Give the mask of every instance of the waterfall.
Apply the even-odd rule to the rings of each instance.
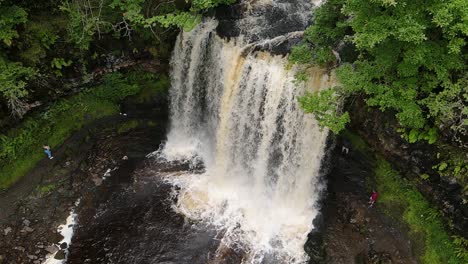
[[[216,34],[217,21],[209,18],[190,32],[183,32],[178,37],[172,59],[171,71],[172,85],[170,92],[171,108],[171,126],[164,148],[158,152],[159,157],[168,161],[185,160],[204,164],[204,172],[173,176],[168,179],[181,188],[176,209],[191,219],[206,223],[219,229],[222,234],[221,244],[225,247],[240,249],[246,253],[245,263],[302,263],[308,259],[303,248],[309,232],[313,229],[312,221],[317,214],[316,203],[323,187],[319,173],[328,131],[320,128],[312,115],[305,115],[298,105],[297,98],[308,90],[316,90],[334,85],[334,78],[321,69],[315,68],[309,70],[310,80],[304,84],[294,85],[295,69],[288,69],[286,58],[255,50],[241,39],[224,40]]]

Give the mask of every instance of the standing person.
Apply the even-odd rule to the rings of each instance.
[[[48,145],[44,145],[43,148],[45,155],[46,153],[49,159],[53,159],[52,153],[49,146]]]
[[[369,205],[370,203],[369,208],[373,206],[376,201],[378,197],[378,192],[374,190],[373,191],[373,192],[369,199],[369,203],[368,201]]]

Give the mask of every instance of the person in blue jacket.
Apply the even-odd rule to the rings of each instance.
[[[52,153],[49,146],[48,145],[44,145],[43,147],[45,155],[46,153],[49,159],[53,159]]]

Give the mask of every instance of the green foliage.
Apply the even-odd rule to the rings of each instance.
[[[54,58],[51,63],[51,67],[61,70],[60,69],[64,68],[62,67],[67,67],[71,65],[72,63],[72,61],[70,60],[66,60],[63,58]]]
[[[216,6],[221,5],[227,5],[232,4],[236,2],[236,0],[192,0],[191,3],[192,3],[192,7],[191,9],[195,11],[201,11],[216,7]]]
[[[314,54],[310,51],[310,48],[308,44],[304,43],[293,47],[289,56],[289,61],[295,63],[303,64],[307,64],[312,63],[314,58]]]
[[[437,141],[438,137],[438,131],[435,127],[430,128],[426,126],[422,129],[411,129],[408,134],[407,129],[398,129],[397,131],[403,134],[400,136],[410,143],[414,143],[418,141],[424,140],[428,142],[429,144],[433,144]]]
[[[420,178],[424,180],[428,180],[430,176],[427,174],[422,174],[421,173]]]
[[[16,30],[16,25],[24,23],[27,21],[27,15],[26,11],[22,8],[15,5],[9,6],[4,6],[0,2],[0,39],[5,45],[10,46],[14,38],[18,37],[18,33]]]
[[[450,236],[444,227],[440,213],[434,208],[430,204],[414,186],[412,183],[406,180],[380,155],[375,155],[371,152],[370,148],[359,136],[348,131],[344,131],[343,136],[351,142],[354,148],[360,151],[364,155],[375,161],[374,165],[375,179],[375,186],[371,189],[376,189],[379,193],[379,198],[377,206],[382,206],[385,213],[407,224],[409,228],[410,238],[416,247],[421,247],[422,251],[419,256],[422,263],[429,264],[434,264],[445,263],[449,264],[468,263],[466,243]],[[428,175],[424,175],[419,176],[423,179],[427,179]]]
[[[327,60],[334,60],[329,51],[346,42],[355,46],[359,54],[352,64],[345,64],[338,68],[337,74],[346,94],[365,94],[367,105],[377,107],[383,111],[390,110],[394,112],[401,126],[411,131],[411,142],[418,140],[426,140],[433,143],[437,137],[435,132],[426,128],[435,127],[454,138],[458,143],[463,144],[463,137],[468,129],[468,79],[466,72],[468,63],[466,54],[468,31],[468,2],[461,0],[436,1],[406,0],[397,1],[391,0],[329,0],[315,11],[315,24],[307,29],[304,36],[305,42],[293,49],[290,60],[296,63],[326,64]]]
[[[28,94],[26,87],[27,81],[33,77],[37,73],[34,69],[27,67],[22,66],[22,64],[18,62],[10,62],[3,58],[0,53],[0,94],[7,103],[10,110],[13,115],[20,117],[25,113],[25,104],[23,100]]]
[[[174,26],[181,28],[185,31],[189,31],[193,29],[201,20],[201,14],[194,14],[187,12],[182,12],[176,11],[178,12],[171,13],[164,15],[159,16],[155,16],[146,20],[145,22],[147,26],[152,25],[153,27],[157,23],[166,28]]]
[[[185,11],[172,8],[158,12],[152,16],[148,17],[143,16],[142,12],[142,5],[145,0],[113,0],[110,6],[113,8],[118,8],[125,12],[124,17],[134,24],[148,28],[152,28],[159,25],[165,28],[175,26],[184,30],[189,31],[195,27],[201,20],[201,15],[204,11],[222,4],[232,4],[236,2],[236,0],[194,0],[190,1],[191,7]]]
[[[341,11],[342,6],[345,0],[330,0],[325,2],[322,6],[314,11],[314,24],[306,29],[304,33],[304,37],[306,41],[313,44],[317,46],[326,47],[332,47],[337,45],[345,34],[349,27],[346,23],[342,22],[347,18]]]
[[[312,113],[321,126],[325,126],[335,133],[338,133],[344,129],[347,122],[349,122],[349,114],[346,112],[342,114],[338,112],[339,110],[339,99],[337,98],[336,89],[327,89],[321,91],[312,93],[308,93],[304,96],[299,98],[300,105],[306,113]]]
[[[439,148],[444,153],[438,153],[437,158],[440,161],[432,167],[435,170],[443,177],[453,177],[463,186],[467,186],[468,182],[468,161],[466,158],[466,154],[463,150],[459,150],[447,145],[440,144]]]
[[[304,35],[304,42],[297,46],[293,47],[289,59],[290,62],[300,64],[314,64],[322,66],[325,66],[335,61],[335,57],[332,52],[333,47],[339,43],[347,30],[349,26],[342,22],[346,17],[340,12],[341,6],[345,1],[343,0],[330,0],[326,2],[319,8],[314,11],[314,24],[305,30]]]
[[[118,56],[125,53],[130,46],[135,48],[133,52],[137,53],[150,47],[155,57],[166,59],[170,53],[174,31],[165,29],[158,21],[152,25],[148,24],[148,19],[169,14],[177,14],[177,8],[183,8],[192,15],[189,4],[181,6],[179,2],[171,1],[116,0],[76,0],[52,1],[20,1],[0,0],[0,107],[1,111],[0,122],[6,125],[8,113],[21,118],[33,105],[28,102],[49,100],[48,95],[56,96],[63,93],[66,87],[57,87],[50,84],[63,74],[74,77],[87,72],[87,65],[96,65],[96,61],[105,53],[118,52]],[[186,29],[195,25],[197,21],[188,21],[180,26]],[[72,61],[75,66],[64,71],[64,67],[69,67]],[[199,18],[198,13],[193,12],[194,17]],[[123,40],[114,41],[114,36]],[[131,44],[123,42],[128,40],[132,40]],[[8,107],[9,111],[4,111]]]
[[[454,243],[456,246],[457,247],[456,252],[457,256],[461,259],[468,260],[468,240],[462,237],[458,236],[452,236]]]
[[[72,61],[70,60],[66,60],[63,58],[54,58],[51,63],[51,66],[54,70],[55,68],[54,72],[56,76],[62,76],[62,71],[61,73],[62,68],[70,66],[72,63]]]
[[[376,173],[377,188],[380,194],[380,203],[389,210],[385,210],[390,214],[395,214],[399,210],[390,210],[396,204],[400,205],[404,209],[403,216],[393,215],[402,218],[410,228],[412,233],[422,233],[424,238],[424,254],[420,257],[422,262],[430,264],[443,263],[450,263],[455,264],[468,262],[467,254],[460,254],[464,249],[453,240],[451,238],[444,229],[440,214],[435,210],[413,186],[404,181],[398,173],[392,169],[389,163],[382,158],[378,156],[375,173]]]
[[[130,120],[121,124],[117,127],[117,133],[119,134],[123,134],[133,129],[138,127],[140,125],[140,121],[138,120],[133,119],[131,120]]]
[[[40,186],[37,187],[38,192],[42,195],[45,195],[49,193],[58,187],[55,183],[52,183],[48,184]]]
[[[124,98],[139,92],[140,87],[123,78],[122,74],[114,73],[106,76],[102,85],[85,90],[79,94],[67,99],[63,99],[53,104],[43,113],[37,116],[26,119],[19,128],[10,131],[6,134],[0,134],[0,188],[6,188],[15,182],[32,168],[40,160],[45,157],[42,151],[42,144],[48,144],[53,149],[58,146],[75,131],[79,129],[93,121],[103,117],[118,113],[119,108],[118,103]]]
[[[20,53],[21,60],[31,66],[33,66],[37,64],[46,57],[47,51],[54,45],[58,38],[57,31],[54,27],[54,25],[48,21],[44,22],[29,21],[25,25],[25,29],[18,40],[17,46],[21,52]]]
[[[170,86],[170,81],[168,76],[149,73],[144,74],[138,73],[138,76],[134,76],[137,72],[127,75],[127,79],[131,82],[137,82],[140,87],[141,85],[141,90],[136,97],[136,103],[146,103],[154,101],[157,96],[167,96],[168,90]]]
[[[308,73],[305,71],[300,71],[296,73],[294,77],[294,81],[295,85],[299,85],[301,83],[307,82],[309,79]]]
[[[94,6],[88,1],[67,0],[60,6],[60,10],[68,15],[68,37],[69,41],[77,45],[78,48],[82,50],[87,50],[96,33],[109,32],[111,28],[111,24],[109,22],[101,20],[100,16],[102,5]]]

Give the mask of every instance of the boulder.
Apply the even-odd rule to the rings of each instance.
[[[19,251],[24,252],[25,250],[25,248],[21,246],[18,246],[14,247],[14,249]]]
[[[58,260],[62,260],[66,258],[65,257],[66,254],[64,250],[59,250],[61,251],[58,251],[56,255],[53,257]]]
[[[30,233],[34,231],[35,230],[28,226],[25,226],[22,231],[24,231],[28,233]]]
[[[51,254],[53,254],[57,252],[59,250],[57,246],[55,245],[51,245],[45,248],[45,250]]]
[[[391,259],[390,254],[383,252],[378,252],[370,255],[370,263],[373,264],[393,264],[392,257]]]
[[[55,232],[51,234],[49,238],[49,242],[50,241],[54,243],[58,243],[64,238],[60,233],[56,232]]]
[[[27,219],[24,219],[23,221],[23,225],[28,226],[29,226],[31,222]]]
[[[9,234],[12,230],[12,228],[10,227],[8,227],[4,229],[4,234],[5,236]]]

